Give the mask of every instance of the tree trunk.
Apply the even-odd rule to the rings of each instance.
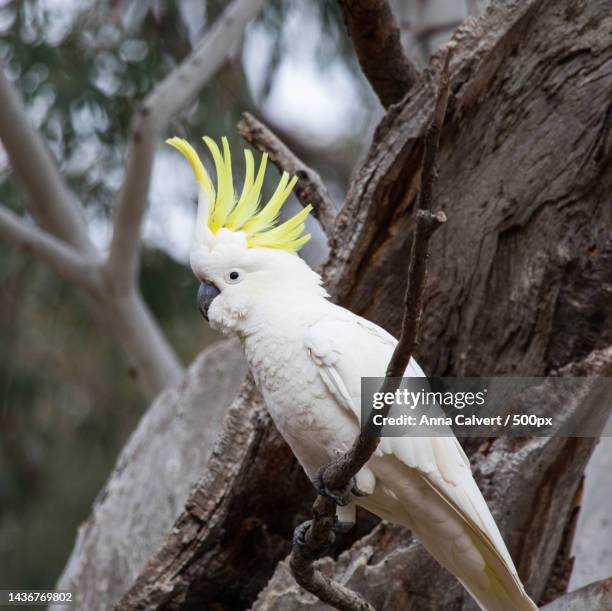
[[[441,144],[440,175],[435,187],[436,208],[444,209],[449,221],[433,238],[419,360],[431,375],[543,375],[553,372],[610,375],[612,324],[609,297],[612,286],[610,134],[612,75],[609,4],[606,0],[499,0],[479,20],[469,20],[453,37],[458,44],[451,67],[452,97]],[[221,436],[204,473],[167,538],[118,606],[122,609],[185,608],[256,609],[321,608],[320,604],[294,586],[281,559],[287,554],[294,525],[302,520],[314,493],[269,419],[249,381],[226,416]],[[378,127],[370,152],[355,177],[331,241],[332,249],[324,274],[328,288],[339,302],[398,334],[423,134],[432,109],[435,69],[429,68],[402,102],[392,107]],[[551,599],[566,587],[569,564],[565,555],[571,537],[574,499],[595,439],[539,438],[468,445],[478,480],[505,537],[529,593],[537,600]],[[455,580],[445,573],[403,529],[382,524],[343,555],[339,564],[327,569],[365,595],[380,609],[474,609],[473,604]],[[564,414],[570,416],[602,397],[595,382],[569,398]],[[267,589],[256,598],[273,574]]]
[[[56,587],[73,592],[78,609],[105,609],[128,589],[144,566],[162,542],[165,533],[183,507],[192,486],[205,467],[213,447],[219,427],[215,424],[223,419],[227,407],[236,394],[246,371],[246,364],[237,343],[229,341],[215,344],[202,353],[193,363],[178,386],[167,390],[155,401],[122,451],[112,474],[96,500],[90,517],[79,529],[77,542]]]

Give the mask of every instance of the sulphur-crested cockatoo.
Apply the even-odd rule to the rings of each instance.
[[[222,152],[214,141],[205,137],[216,167],[217,181],[216,189],[195,151],[186,141],[175,137],[167,142],[183,153],[191,165],[199,186],[198,210],[190,257],[191,268],[201,283],[197,298],[200,311],[213,327],[240,339],[249,365],[274,422],[311,480],[320,468],[350,447],[359,431],[361,376],[383,377],[397,340],[378,326],[330,302],[319,276],[295,253],[311,236],[302,234],[311,205],[280,225],[277,216],[297,180],[284,173],[275,191],[265,206],[260,202],[267,158],[264,154],[257,172],[251,152],[245,150],[246,170],[241,195],[235,195],[230,153],[226,138],[222,142]],[[354,521],[354,502],[386,520],[408,527],[442,566],[456,576],[482,608],[488,611],[516,611],[537,609],[524,590],[506,546],[470,470],[469,462],[455,437],[422,438],[387,437],[356,478],[357,487],[368,495],[354,497],[351,504],[339,510],[342,522]],[[425,375],[413,359],[406,370],[407,378]]]

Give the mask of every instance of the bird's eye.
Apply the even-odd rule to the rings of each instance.
[[[242,279],[242,275],[240,271],[238,270],[230,270],[225,273],[225,279],[228,284],[235,284],[241,281]]]

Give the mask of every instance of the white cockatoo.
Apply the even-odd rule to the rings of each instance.
[[[198,294],[198,307],[212,327],[239,338],[254,378],[274,422],[311,480],[320,468],[349,448],[360,430],[361,377],[383,377],[397,340],[377,325],[329,301],[320,277],[295,253],[311,236],[302,234],[311,205],[283,223],[278,225],[278,214],[297,180],[284,173],[270,200],[262,206],[261,195],[267,159],[264,153],[257,174],[252,153],[245,149],[246,173],[240,196],[235,195],[229,146],[225,137],[222,142],[223,153],[212,139],[204,138],[214,160],[217,177],[216,189],[195,150],[185,141],[175,137],[167,142],[183,153],[191,165],[199,186],[198,214],[190,254],[191,268],[201,284]],[[357,487],[367,495],[354,497],[350,505],[339,508],[341,522],[354,521],[355,503],[384,519],[409,528],[439,563],[457,577],[483,610],[492,611],[517,611],[538,609],[525,591],[503,539],[471,472],[469,461],[454,436],[424,438],[386,437],[356,478]],[[425,376],[413,359],[405,372],[406,377]]]

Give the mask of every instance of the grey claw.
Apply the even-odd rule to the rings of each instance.
[[[318,470],[313,481],[313,484],[319,495],[332,499],[338,506],[347,506],[351,501],[351,494],[353,489],[357,489],[353,477],[353,481],[349,485],[342,489],[332,490],[328,489],[324,482],[323,474],[328,465],[326,465]]]
[[[351,492],[354,496],[359,496],[363,497],[364,496],[368,496],[368,493],[365,492],[358,488],[357,484],[356,483],[356,478],[353,478]]]
[[[306,534],[312,523],[310,520],[301,524],[295,528],[293,538],[293,546],[305,560],[312,561],[319,559],[328,553],[334,546],[336,538],[334,533],[332,530],[326,543],[319,548],[315,549],[311,549],[306,542]]]

